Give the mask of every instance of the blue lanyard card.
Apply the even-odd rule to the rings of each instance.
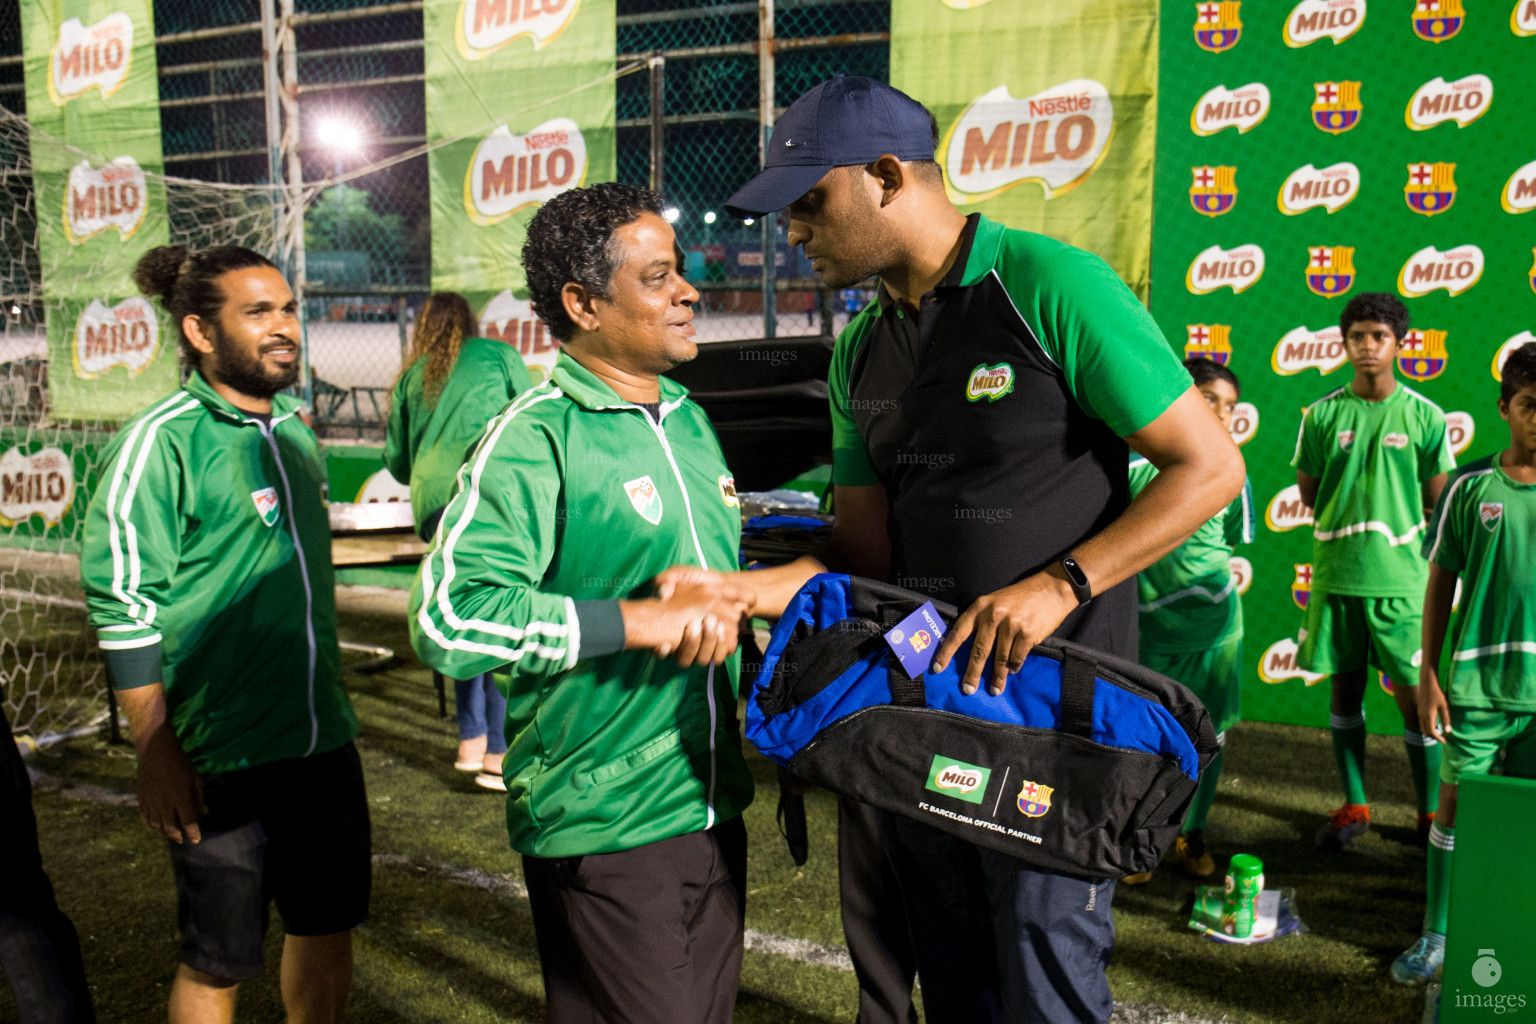
[[[909,677],[915,680],[929,669],[932,660],[935,646],[945,633],[945,625],[931,602],[926,602],[885,634],[885,639]]]

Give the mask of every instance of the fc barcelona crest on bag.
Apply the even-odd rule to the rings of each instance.
[[[1050,810],[1053,787],[1043,786],[1033,781],[1025,780],[1017,799],[1017,806],[1021,813],[1028,817],[1035,818],[1042,817]]]
[[[1197,45],[1207,51],[1217,53],[1229,50],[1237,45],[1241,38],[1242,24],[1239,16],[1240,2],[1222,1],[1196,3],[1197,15],[1194,32]]]

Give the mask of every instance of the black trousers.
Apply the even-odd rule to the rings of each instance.
[[[912,996],[917,967],[899,881],[882,833],[880,812],[874,807],[841,795],[838,802],[838,861],[841,915],[845,936],[859,986],[858,1024],[917,1024],[917,1013]]]
[[[742,964],[746,871],[746,830],[739,816],[708,829],[617,852],[555,859],[522,857],[546,991],[549,1024],[730,1024]]]
[[[35,818],[31,803],[31,782],[0,704],[0,961],[17,1001],[22,1024],[93,1024],[95,1017],[87,985],[77,933],[68,917],[56,906],[52,885],[42,869]]]

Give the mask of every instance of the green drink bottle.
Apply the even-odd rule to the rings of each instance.
[[[1258,857],[1245,854],[1235,854],[1231,859],[1225,881],[1225,892],[1222,915],[1222,929],[1226,934],[1245,939],[1252,935],[1257,913],[1257,900],[1264,887],[1263,863]]]

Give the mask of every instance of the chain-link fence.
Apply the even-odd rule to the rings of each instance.
[[[422,2],[411,0],[157,0],[154,9],[163,151],[170,239],[179,245],[246,244],[287,260],[304,295],[311,373],[307,379],[321,437],[381,439],[384,400],[431,278]],[[820,291],[798,252],[785,245],[782,224],[744,221],[727,215],[722,202],[758,168],[764,120],[837,71],[887,78],[890,0],[775,0],[622,0],[617,0],[616,67],[659,56],[660,83],[640,72],[617,79],[617,177],[640,185],[652,181],[652,122],[660,119],[663,192],[688,261],[687,272],[704,296],[697,321],[702,341],[833,333],[863,298]],[[36,736],[66,732],[104,714],[103,670],[85,622],[75,562],[83,513],[113,421],[58,422],[49,410],[47,326],[61,312],[44,298],[31,160],[37,146],[64,145],[27,126],[19,4],[0,4],[0,107],[19,117],[0,120],[0,454],[29,460],[5,477],[24,509],[8,520],[0,507],[0,673],[8,709],[20,730]],[[329,116],[346,120],[365,141],[360,152],[338,154],[316,130]],[[280,70],[263,63],[263,40],[281,39],[287,63]],[[296,135],[276,145],[268,124],[296,126]],[[69,480],[70,494],[54,496],[52,473]],[[302,207],[301,226],[284,219]],[[651,110],[656,85],[665,99]],[[71,514],[47,512],[62,501]]]
[[[379,436],[383,399],[396,373],[413,315],[430,288],[430,223],[427,158],[389,160],[425,144],[423,18],[420,0],[295,0],[292,17],[297,92],[298,166],[306,183],[347,175],[348,180],[315,194],[303,214],[305,308],[317,425],[322,435]],[[697,323],[702,340],[833,333],[860,298],[820,291],[801,255],[786,245],[781,224],[746,223],[725,213],[722,201],[757,169],[764,104],[761,61],[774,61],[771,103],[775,114],[816,83],[837,72],[887,77],[890,0],[778,0],[769,35],[761,26],[760,0],[617,0],[617,63],[663,56],[663,193],[676,214],[675,229],[687,255],[689,275],[704,294]],[[160,0],[155,6],[164,156],[168,175],[213,182],[254,185],[272,180],[260,0]],[[651,182],[652,87],[647,74],[631,74],[617,81],[617,177],[636,184]],[[0,17],[0,104],[23,114],[19,14],[11,5]],[[358,152],[341,154],[317,129],[332,118],[343,120],[365,141]],[[770,230],[775,244],[771,268],[765,261]],[[765,304],[764,273],[777,300]]]

